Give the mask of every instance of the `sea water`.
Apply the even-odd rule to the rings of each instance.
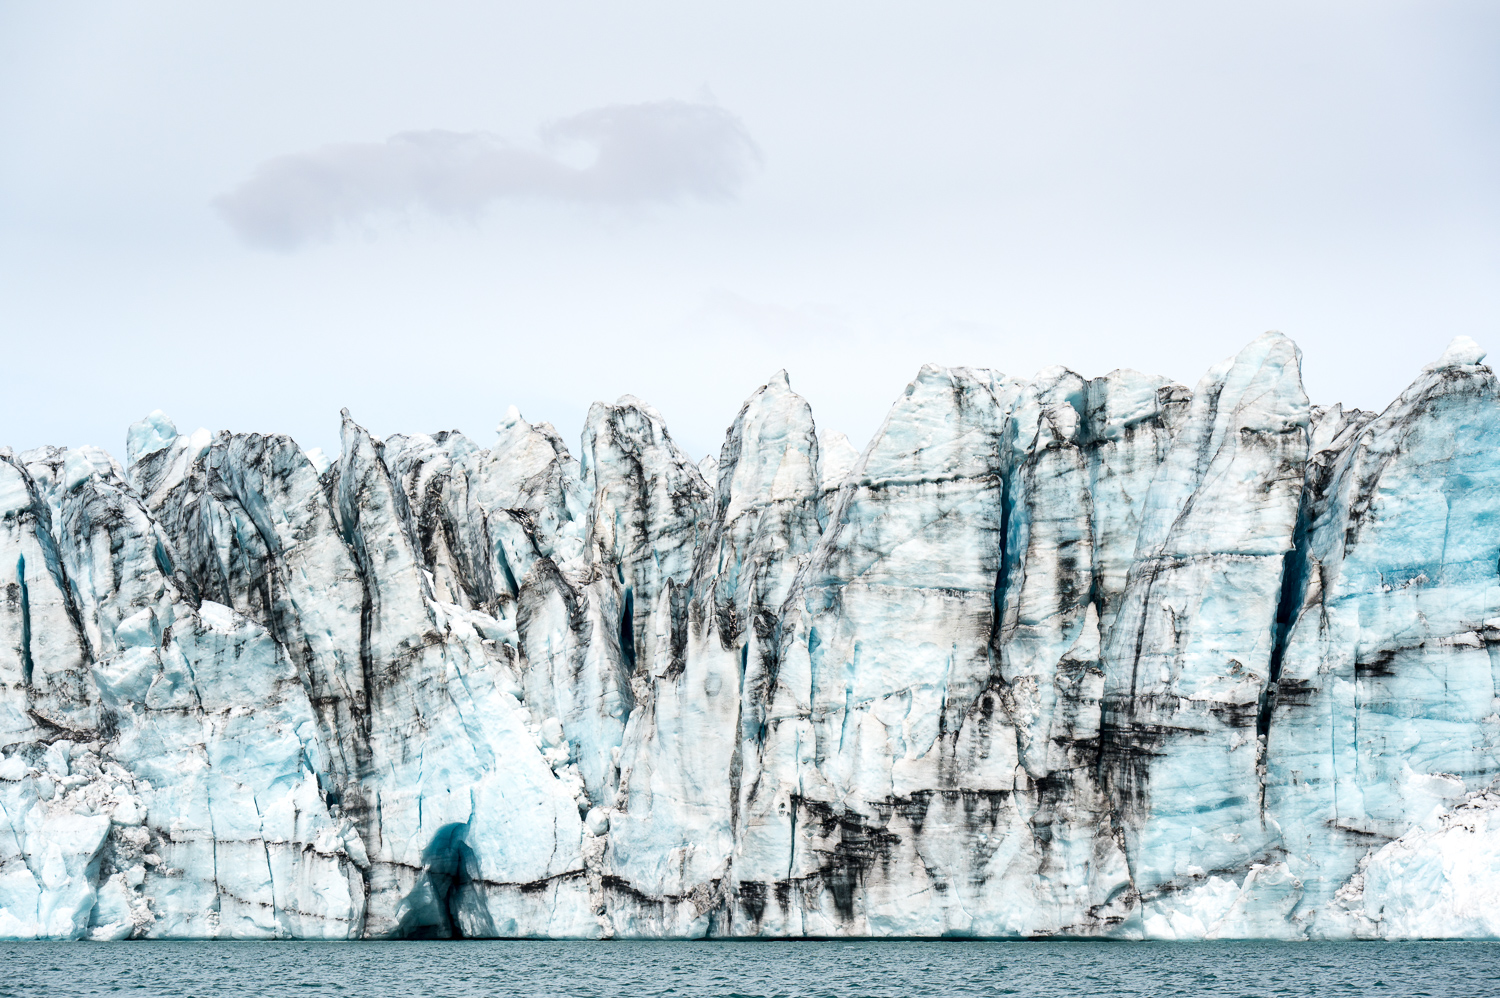
[[[1327,995],[1452,996],[1500,995],[1500,943],[1198,943],[868,941],[656,942],[457,941],[381,943],[232,942],[30,943],[0,945],[0,998],[101,995],[176,998],[362,996],[525,996],[529,998],[604,996],[896,996],[1108,996],[1286,996]]]

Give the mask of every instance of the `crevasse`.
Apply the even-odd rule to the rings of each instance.
[[[129,428],[125,467],[92,446],[0,455],[0,938],[253,938],[1078,935],[1137,939],[1500,937],[1500,390],[1479,349],[1462,337],[1382,414],[1309,406],[1292,341],[1267,333],[1189,388],[1124,370],[1094,380],[1054,367],[1027,381],[980,369],[923,367],[863,452],[818,428],[782,372],[746,400],[717,457],[691,462],[649,405],[631,396],[590,410],[576,458],[553,429],[508,411],[488,449],[457,432],[374,438],[346,414],[336,461],[278,435],[182,433],[159,411]]]

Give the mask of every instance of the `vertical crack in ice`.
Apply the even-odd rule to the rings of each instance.
[[[741,645],[740,654],[739,681],[736,693],[735,720],[729,736],[735,739],[731,751],[729,777],[729,822],[731,843],[738,841],[741,833],[740,795],[743,778],[743,766],[744,740],[742,733],[744,724],[746,687],[745,682],[748,666],[749,640]],[[733,847],[731,847],[729,859],[724,876],[726,884],[732,884]]]
[[[361,562],[356,561],[362,592],[360,615],[360,633],[359,656],[361,670],[362,696],[357,704],[360,711],[359,721],[366,743],[372,731],[374,709],[375,671],[372,651],[374,618],[374,598],[365,568]]]
[[[21,620],[21,643],[20,648],[23,684],[28,687],[32,685],[34,670],[34,661],[32,651],[32,626],[28,585],[26,581],[26,565],[24,555],[18,556],[17,571]]]
[[[788,801],[789,815],[789,830],[787,862],[785,880],[790,883],[793,876],[797,846],[797,819],[800,799],[802,799],[801,732],[800,728],[794,728],[793,738],[794,750],[792,757],[795,766],[794,775],[796,779],[796,793],[790,796]]]
[[[627,587],[624,592],[623,603],[619,628],[619,642],[627,676],[634,675],[636,670],[636,650],[634,620],[634,597],[633,588]]]
[[[1009,582],[1011,513],[1011,473],[1009,468],[1002,468],[999,477],[1000,494],[999,499],[1000,521],[998,531],[999,556],[991,602],[992,618],[989,645],[992,678],[1000,674],[1000,652],[1005,606],[1005,596]]]
[[[1259,698],[1256,722],[1259,789],[1259,810],[1264,820],[1266,807],[1266,776],[1269,752],[1269,734],[1278,696],[1283,663],[1292,632],[1297,622],[1307,590],[1310,565],[1315,492],[1311,480],[1315,467],[1309,458],[1300,495],[1291,548],[1283,554],[1280,590],[1276,612],[1272,624],[1272,643],[1266,681]],[[1310,435],[1307,443],[1310,450],[1313,443]]]
[[[277,916],[278,923],[285,909],[278,903],[278,893],[274,865],[272,861],[269,842],[265,826],[265,815],[261,808],[260,801],[253,793],[250,797],[256,816],[266,869],[267,882],[271,895],[271,907],[273,916]]]
[[[839,738],[838,751],[843,752],[849,721],[853,708],[853,667],[846,669],[846,680]]]
[[[166,579],[171,579],[175,578],[172,560],[162,542],[158,539],[153,548],[153,558],[158,569]]]
[[[211,872],[214,889],[214,897],[210,911],[217,914],[222,918],[222,901],[223,889],[220,882],[219,869],[219,839],[216,829],[213,794],[211,787],[206,794],[205,807],[208,819],[211,848],[212,867]],[[222,926],[221,920],[216,929]]]
[[[511,596],[519,598],[520,588],[506,553],[503,542],[497,540],[493,545],[496,561],[505,581],[507,587]],[[535,548],[535,539],[531,542]]]

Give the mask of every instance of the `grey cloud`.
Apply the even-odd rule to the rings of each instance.
[[[406,131],[379,143],[343,143],[267,160],[245,182],[213,202],[217,210],[248,244],[287,252],[311,241],[330,239],[346,226],[385,212],[423,209],[441,216],[471,217],[498,199],[527,198],[628,207],[694,198],[709,201],[731,200],[761,161],[756,146],[739,118],[718,106],[675,101],[599,107],[544,126],[540,150],[528,149],[486,132]],[[563,153],[581,144],[594,154],[590,165],[570,166]]]

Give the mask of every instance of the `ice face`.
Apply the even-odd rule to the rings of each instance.
[[[1092,379],[1058,367],[1027,380],[966,368],[923,367],[863,452],[818,427],[782,371],[746,400],[717,455],[693,463],[649,405],[630,396],[591,409],[576,459],[552,427],[507,411],[490,446],[453,431],[376,439],[345,413],[339,455],[329,459],[280,435],[180,432],[161,411],[129,427],[124,468],[98,447],[0,453],[0,933],[5,938],[368,938],[442,936],[1102,935],[1131,938],[1378,938],[1495,936],[1500,862],[1500,680],[1493,664],[1500,639],[1500,390],[1479,346],[1460,336],[1382,415],[1308,405],[1293,343],[1267,333],[1189,388],[1127,370]]]
[[[1493,450],[1500,419],[1495,378],[1474,349],[1452,349],[1379,417],[1349,420],[1333,415],[1319,475],[1306,488],[1295,622],[1288,632],[1268,733],[1267,808],[1281,828],[1288,864],[1314,900],[1322,902],[1352,876],[1372,845],[1405,835],[1417,823],[1490,785],[1500,761],[1495,712],[1496,564],[1500,557],[1500,538],[1495,529],[1500,477]]]
[[[1179,890],[1211,870],[1244,869],[1274,846],[1272,830],[1262,821],[1258,713],[1271,676],[1284,564],[1296,523],[1306,450],[1309,407],[1300,382],[1299,353],[1287,338],[1267,334],[1205,376],[1146,496],[1134,558],[1116,620],[1103,647],[1104,707],[1101,762],[1132,864],[1132,886],[1146,900]]]
[[[796,575],[818,539],[818,450],[811,410],[780,375],[750,397],[730,429],[716,466],[718,478],[690,576],[661,590],[653,616],[654,652],[648,668],[636,668],[636,699],[622,747],[619,791],[605,858],[606,871],[651,899],[648,906],[625,894],[609,913],[616,932],[673,935],[728,929],[724,914],[702,903],[710,895],[721,909],[727,905],[736,839],[736,816],[747,761],[740,734],[764,712],[768,675],[774,673],[778,650],[776,620]]]

